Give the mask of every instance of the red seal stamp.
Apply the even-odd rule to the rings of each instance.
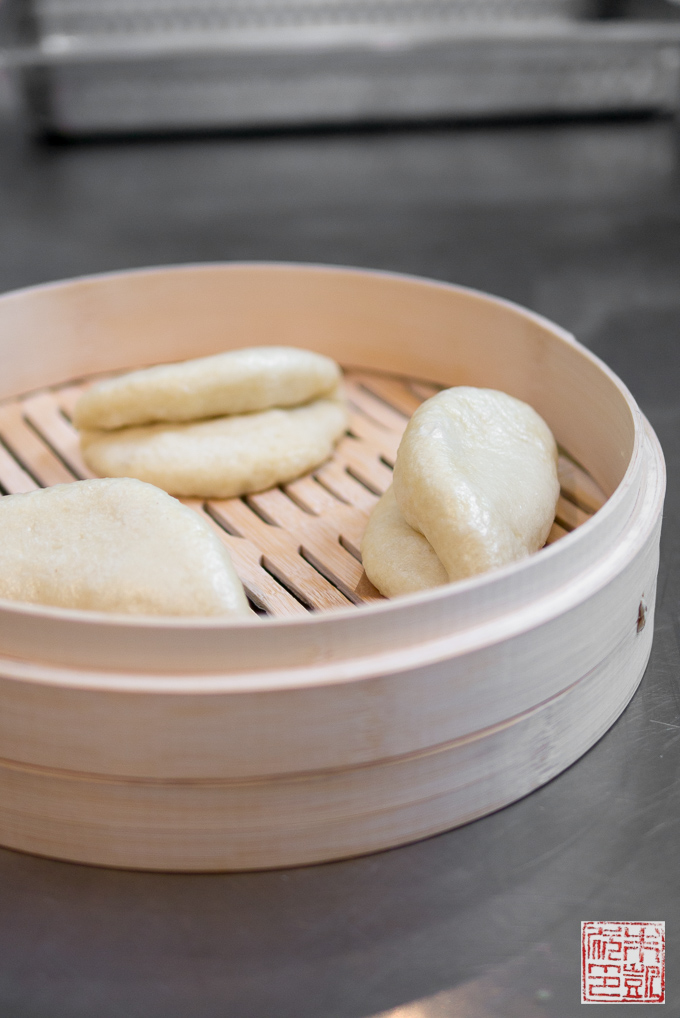
[[[608,921],[604,922],[581,922],[581,944],[582,1003],[665,1003],[665,922],[620,922]]]

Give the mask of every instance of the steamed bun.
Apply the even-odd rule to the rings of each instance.
[[[181,616],[250,616],[252,612],[227,550],[217,534],[198,514],[157,488],[132,478],[86,480],[0,498],[0,598],[62,607],[131,614]]]

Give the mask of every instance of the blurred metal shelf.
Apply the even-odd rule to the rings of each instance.
[[[260,128],[443,118],[475,119],[493,117],[677,110],[680,99],[680,21],[589,20],[586,16],[594,7],[585,0],[215,0],[137,0],[18,0],[23,3],[15,45],[0,50],[0,62],[20,76],[34,121],[43,129],[67,136],[188,130]]]
[[[339,26],[388,25],[496,20],[500,18],[513,21],[560,19],[580,16],[588,10],[591,0],[29,0],[38,32],[43,36],[66,36],[101,40],[137,36],[187,36],[209,32],[228,32],[245,28],[257,30],[286,27],[303,28],[324,25],[336,30]]]

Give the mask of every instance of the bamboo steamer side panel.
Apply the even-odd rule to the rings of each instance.
[[[517,719],[428,753],[412,755],[364,767],[262,781],[182,783],[109,780],[0,762],[0,842],[8,846],[48,856],[102,865],[148,869],[204,871],[298,865],[346,857],[391,847],[454,827],[509,803],[549,780],[585,752],[608,728],[628,702],[645,668],[651,644],[651,631],[631,647],[628,642],[575,686]]]

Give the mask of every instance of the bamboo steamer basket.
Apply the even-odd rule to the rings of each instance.
[[[326,353],[346,366],[353,425],[330,463],[289,486],[251,498],[188,503],[218,526],[253,602],[270,615],[245,621],[129,617],[0,602],[0,844],[47,856],[108,866],[187,871],[266,868],[318,862],[379,850],[443,831],[504,806],[552,778],[592,746],[622,711],[641,679],[651,648],[664,470],[659,444],[629,393],[610,370],[555,324],[514,305],[464,288],[385,273],[311,266],[230,264],[154,269],[80,279],[11,293],[0,298],[0,483],[7,494],[88,475],[69,418],[74,400],[90,376],[252,345],[286,343]],[[358,549],[369,510],[388,482],[399,436],[414,406],[439,387],[458,384],[499,388],[530,403],[548,421],[560,445],[563,495],[548,546],[532,557],[484,576],[390,601],[381,598],[362,574]]]

